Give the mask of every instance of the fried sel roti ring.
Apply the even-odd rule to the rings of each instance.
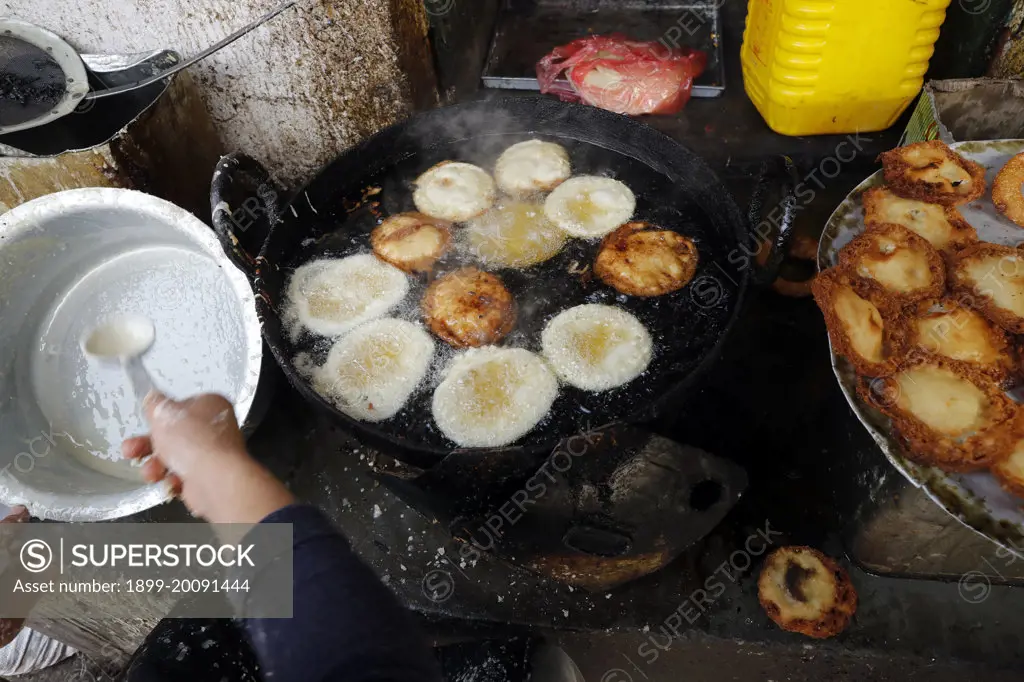
[[[895,224],[871,225],[839,252],[839,265],[858,277],[865,286],[879,295],[891,299],[895,305],[903,305],[942,295],[945,289],[946,277],[945,266],[941,256],[928,241],[906,228]]]
[[[897,148],[881,154],[879,158],[883,165],[884,177],[891,189],[898,195],[927,202],[952,206],[967,203],[979,198],[985,193],[984,168],[979,164],[964,158],[939,140],[932,140]]]
[[[940,357],[991,377],[1005,386],[1011,384],[1018,373],[1019,361],[1017,350],[1010,342],[1005,332],[976,311],[952,297],[921,302],[915,309],[907,311],[906,324],[906,335],[909,354],[923,354]]]
[[[888,375],[895,371],[898,361],[903,355],[904,341],[898,321],[898,311],[869,291],[859,290],[853,279],[840,267],[820,272],[811,285],[816,302],[824,316],[832,346],[836,354],[847,358],[861,375],[874,377]]]
[[[645,222],[630,222],[620,227],[604,238],[595,261],[594,271],[603,282],[620,292],[628,295],[646,297],[660,296],[683,288],[692,278],[696,271],[698,260],[697,248],[690,239],[674,231],[659,229]]]
[[[414,183],[413,201],[418,211],[432,217],[455,222],[466,221],[483,214],[493,205],[497,195],[497,189],[493,179],[482,169],[470,163],[451,161],[442,161],[417,177]]]
[[[1024,227],[1024,192],[1021,187],[1024,183],[1024,153],[1020,153],[1010,159],[997,175],[993,183],[992,192],[993,203],[999,211],[1018,226]]]
[[[833,560],[812,548],[803,545],[778,548],[767,557],[758,580],[758,593],[760,604],[768,616],[784,630],[822,639],[837,635],[847,627],[857,608],[857,594],[846,571]]]
[[[514,298],[498,277],[473,267],[467,267],[452,272],[438,279],[429,286],[422,301],[422,313],[430,330],[440,338],[456,348],[478,347],[497,343],[513,329],[518,315]]]
[[[444,255],[450,246],[452,235],[450,222],[434,218],[418,212],[408,212],[390,216],[370,233],[370,241],[375,254],[380,259],[408,273],[422,273],[429,272],[440,257]]]
[[[959,301],[973,308],[1007,331],[1018,334],[1024,333],[1024,254],[1013,247],[981,242],[958,253],[952,258],[949,269],[953,289]]]
[[[874,187],[864,192],[862,196],[866,225],[890,223],[901,225],[926,239],[936,250],[953,252],[977,242],[978,238],[975,228],[969,224],[955,207],[932,203],[901,197],[885,187]]]
[[[1019,440],[1015,446],[1009,457],[999,461],[992,466],[990,471],[1004,489],[1011,494],[1024,498],[1024,440]],[[1024,416],[1024,410],[1020,413]]]
[[[982,470],[1007,457],[1021,436],[1024,423],[1019,417],[1020,407],[990,378],[957,364],[934,358],[915,358],[908,361],[899,372],[889,377],[861,382],[858,391],[862,398],[891,419],[893,428],[904,444],[907,458],[921,464],[935,466],[944,471],[962,473]]]

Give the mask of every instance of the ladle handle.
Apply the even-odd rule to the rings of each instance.
[[[758,251],[767,248],[764,260],[756,259],[752,261],[754,268],[754,283],[763,286],[770,286],[777,278],[791,240],[795,234],[794,225],[798,209],[796,193],[800,180],[795,164],[791,158],[786,156],[770,157],[763,163],[748,210],[748,222]],[[773,189],[778,196],[774,203],[766,200]]]
[[[124,368],[127,374],[138,405],[141,413],[143,403],[148,394],[153,390],[154,386],[152,379],[142,363],[141,358],[135,357],[124,362]]]
[[[169,77],[204,59],[210,55],[218,51],[295,5],[300,0],[289,0],[266,14],[262,16],[199,53],[172,67],[146,78],[136,82],[100,90],[90,91],[85,95],[84,100],[103,98],[139,89]]]

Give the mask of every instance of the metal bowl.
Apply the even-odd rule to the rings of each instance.
[[[143,314],[155,322],[157,339],[143,361],[159,389],[177,399],[201,392],[219,392],[233,401],[239,424],[248,416],[259,380],[262,346],[253,293],[245,276],[229,261],[211,230],[193,215],[170,203],[144,193],[119,189],[89,188],[56,193],[25,203],[0,217],[0,375],[0,503],[25,504],[36,517],[64,521],[90,521],[117,518],[144,510],[169,499],[165,487],[143,483],[137,468],[119,458],[121,440],[148,431],[123,370],[87,360],[79,342],[83,331],[107,317],[120,314]]]

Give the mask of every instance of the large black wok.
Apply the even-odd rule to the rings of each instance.
[[[595,395],[564,386],[547,420],[508,449],[526,453],[550,453],[560,441],[587,428],[615,422],[638,423],[654,418],[671,406],[673,397],[690,386],[707,366],[736,317],[746,288],[753,278],[771,281],[791,221],[784,219],[767,269],[757,267],[749,257],[762,241],[752,233],[751,222],[708,166],[685,147],[638,121],[590,107],[566,104],[547,98],[516,98],[482,101],[428,111],[374,135],[324,167],[312,182],[285,201],[261,167],[249,158],[237,155],[223,159],[213,180],[214,225],[235,261],[250,273],[257,296],[257,308],[266,341],[293,386],[310,402],[320,405],[371,445],[414,463],[435,462],[458,448],[436,429],[430,411],[431,390],[422,390],[398,416],[376,425],[351,419],[314,392],[292,363],[297,353],[305,351],[322,360],[323,350],[303,341],[293,344],[282,327],[280,312],[285,284],[292,269],[313,258],[369,251],[367,235],[383,216],[413,209],[411,183],[422,171],[445,159],[465,160],[490,169],[501,150],[523,139],[541,138],[559,142],[570,151],[575,174],[606,174],[627,183],[637,195],[636,218],[679,231],[695,241],[701,260],[694,280],[680,292],[649,299],[622,296],[588,275],[570,274],[570,267],[591,264],[598,244],[574,240],[557,258],[524,271],[498,271],[520,303],[518,329],[502,343],[538,350],[540,329],[554,313],[584,302],[614,303],[632,311],[648,326],[656,343],[656,356],[645,375],[617,390]],[[792,208],[792,196],[782,203],[788,217]],[[417,283],[413,296],[421,294],[426,280]],[[439,273],[452,264],[441,262]]]

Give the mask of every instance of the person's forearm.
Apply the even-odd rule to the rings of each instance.
[[[341,680],[348,682],[432,682],[441,679],[429,648],[407,612],[400,606],[394,596],[354,554],[344,539],[315,508],[295,505],[271,514],[264,523],[293,523],[294,542],[293,619],[248,619],[245,626],[268,679],[287,681],[322,682]]]
[[[256,524],[275,511],[295,503],[295,499],[285,486],[264,467],[246,455],[224,456],[212,465],[212,472],[196,485],[208,485],[211,491],[203,496],[210,501],[206,516],[207,520],[216,524]]]

